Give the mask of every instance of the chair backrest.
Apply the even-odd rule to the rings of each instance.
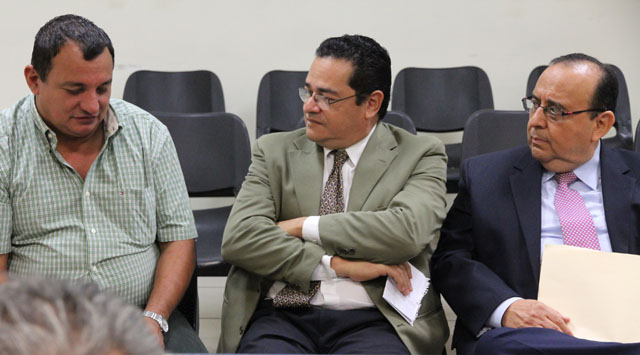
[[[406,113],[398,111],[391,111],[389,110],[381,122],[385,122],[404,129],[413,134],[417,134],[416,128],[411,119]]]
[[[616,65],[609,64],[616,74],[618,81],[618,87],[619,91],[616,105],[614,126],[617,134],[613,137],[603,139],[603,143],[612,148],[622,148],[630,150],[634,148],[633,139],[632,121],[630,109],[630,101],[626,81],[623,73]],[[539,77],[547,67],[546,64],[533,69],[528,78],[526,95],[529,96],[531,95]]]
[[[467,119],[472,113],[480,109],[493,108],[493,100],[491,86],[487,75],[482,69],[474,66],[435,69],[427,68],[405,68],[398,73],[394,81],[392,99],[392,110],[406,112],[412,119],[417,131],[438,132],[449,132],[462,130]]]
[[[299,119],[303,114],[302,103],[299,98],[298,92],[298,88],[304,87],[305,81],[307,75],[307,71],[289,71],[275,70],[265,74],[261,80],[259,87],[257,105],[256,138],[264,134],[273,132],[290,131],[297,129],[299,125]]]
[[[123,99],[140,107],[150,112],[178,112],[187,113],[220,112],[225,112],[224,97],[220,81],[216,74],[206,70],[179,72],[166,72],[142,70],[135,72],[127,79],[124,92]]]
[[[640,122],[636,127],[634,142],[634,151],[639,152],[640,152]]]
[[[527,97],[532,95],[534,89],[538,79],[542,73],[548,66],[546,65],[542,65],[535,67],[530,73],[527,81],[526,94]]]
[[[489,109],[485,109],[473,113],[466,122],[463,135],[462,148],[462,160],[476,155],[488,153],[527,144],[527,138],[526,129],[529,116],[526,111],[501,111]]]
[[[155,116],[166,125],[173,139],[189,193],[191,197],[206,196],[234,196],[239,190],[249,167],[251,156],[251,149],[248,133],[244,122],[238,117],[230,113],[221,112],[196,114],[155,112]]]

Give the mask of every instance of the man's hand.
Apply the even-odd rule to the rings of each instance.
[[[157,321],[154,320],[148,317],[143,316],[145,323],[148,327],[152,334],[158,341],[164,350],[164,340],[162,331],[160,326]]]
[[[342,258],[334,255],[331,259],[331,266],[339,277],[346,277],[359,282],[371,280],[383,276],[389,276],[403,295],[408,295],[412,290],[410,279],[412,278],[410,266],[407,262],[396,265],[389,265],[379,264],[363,261],[353,261]]]
[[[304,222],[307,217],[300,217],[292,219],[277,222],[277,226],[279,227],[288,234],[295,237],[302,239],[302,230]]]
[[[561,315],[559,312],[539,301],[526,299],[516,301],[508,307],[503,316],[502,321],[502,325],[506,327],[516,328],[531,327],[538,327],[552,329],[571,335],[573,335],[568,326],[570,319]]]

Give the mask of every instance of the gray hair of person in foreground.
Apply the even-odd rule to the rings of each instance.
[[[66,354],[76,355],[85,354],[163,354],[163,352],[156,338],[152,336],[143,320],[141,310],[111,293],[100,291],[95,284],[43,279],[11,279],[0,285],[0,354],[45,354],[49,355]]]

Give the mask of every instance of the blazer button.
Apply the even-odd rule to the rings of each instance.
[[[355,248],[350,248],[349,247],[348,252],[350,255],[354,255],[356,251]]]
[[[348,252],[347,248],[346,248],[340,247],[342,248],[338,248],[338,252],[341,254],[346,255],[344,254],[348,254]]]

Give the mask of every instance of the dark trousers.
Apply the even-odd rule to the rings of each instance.
[[[577,338],[554,330],[541,328],[524,328],[520,329],[508,328],[497,328],[482,335],[476,345],[476,354],[520,354],[524,355],[529,354],[588,355],[613,355],[640,354],[640,343],[632,343],[626,344],[610,342],[598,342]]]
[[[168,320],[169,332],[164,335],[165,351],[169,353],[208,353],[208,352],[198,335],[182,313],[176,309],[171,315]]]
[[[402,342],[393,328],[380,312],[374,308],[341,311],[324,309],[316,307],[304,310],[292,310],[274,309],[270,300],[261,302],[251,319],[247,329],[239,345],[237,353],[333,353],[352,354],[356,353],[379,354],[409,354],[408,350]]]

